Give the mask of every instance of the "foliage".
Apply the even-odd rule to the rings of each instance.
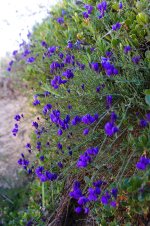
[[[36,155],[36,160],[31,162],[23,155],[19,161],[20,165],[30,174],[36,175],[36,179],[31,187],[31,200],[28,206],[28,213],[21,216],[27,221],[32,220],[34,225],[46,225],[45,221],[59,207],[64,190],[70,181],[66,194],[67,200],[74,206],[76,213],[89,213],[88,218],[94,218],[96,225],[138,225],[141,220],[145,223],[149,212],[149,169],[150,161],[149,157],[150,143],[149,127],[150,123],[149,102],[149,51],[149,14],[147,1],[123,1],[122,5],[117,2],[107,1],[100,4],[95,0],[80,2],[62,0],[51,12],[51,16],[40,25],[35,28],[29,43],[22,43],[16,64],[25,64],[25,72],[22,72],[22,77],[27,80],[33,89],[34,97],[33,103],[40,118],[33,122],[34,132],[31,147],[26,144],[26,148]],[[87,205],[79,204],[83,196],[88,198]],[[102,184],[97,186],[92,183],[101,180]],[[113,194],[113,188],[117,189],[117,194]],[[93,191],[94,187],[102,190]],[[12,132],[16,135],[18,128]],[[92,191],[95,198],[91,198]],[[81,194],[77,197],[77,191]],[[80,185],[76,186],[77,180]]]

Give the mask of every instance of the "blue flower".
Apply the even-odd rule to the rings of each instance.
[[[140,122],[140,126],[143,127],[144,127],[148,126],[148,122],[144,119],[141,119]]]
[[[21,118],[20,115],[17,115],[13,118],[17,121],[20,121]]]
[[[124,49],[124,53],[127,54],[129,54],[127,53],[131,51],[131,47],[129,46],[125,46]]]
[[[73,43],[70,41],[69,40],[67,47],[67,48],[72,49],[73,47]]]
[[[111,136],[112,136],[116,133],[117,133],[119,129],[117,128],[119,127],[115,126],[116,125],[112,122],[108,122],[104,125],[106,126],[104,127],[106,135]]]
[[[83,134],[84,136],[88,135],[89,131],[90,131],[89,128],[85,128],[87,129],[84,129]]]
[[[84,197],[86,196],[81,196],[78,201],[78,204],[82,206],[84,205],[89,201],[88,198]]]
[[[36,128],[37,130],[38,126],[38,123],[36,122],[32,122],[32,126]]]
[[[105,12],[107,9],[107,2],[105,1],[103,1],[97,5],[97,9],[99,10],[100,14],[98,18],[100,19],[104,17]]]
[[[33,105],[35,106],[40,105],[40,100],[36,99],[33,101]]]
[[[64,132],[60,129],[58,129],[57,134],[59,136],[61,136],[63,133]]]
[[[116,24],[112,25],[112,30],[116,31],[120,29],[121,27],[121,23],[117,22]]]
[[[57,21],[59,24],[63,24],[64,22],[64,18],[62,17],[58,18],[57,17]]]
[[[74,117],[71,122],[73,124],[71,125],[76,125],[80,123],[81,121],[81,117],[77,115],[77,116]]]
[[[101,199],[102,204],[107,205],[109,201],[108,197],[106,196],[102,196]]]
[[[149,164],[150,166],[150,159],[145,156],[141,156],[139,162],[137,162],[136,167],[138,170],[145,170],[146,169]]]
[[[82,207],[76,207],[75,210],[76,213],[78,214],[82,212],[83,211]]]
[[[82,14],[85,19],[87,19],[89,16],[90,15],[86,12],[83,12]]]
[[[35,57],[31,57],[29,58],[28,58],[26,62],[29,63],[33,63],[35,61]]]
[[[100,72],[100,70],[99,63],[97,62],[92,62],[91,65],[91,67],[94,71],[99,72]]]
[[[119,4],[119,9],[122,9],[123,7],[123,5],[121,1]]]
[[[141,58],[140,56],[135,56],[133,57],[132,58],[132,62],[136,64],[138,64]]]
[[[73,72],[69,69],[66,70],[66,71],[62,73],[62,76],[64,76],[69,79],[72,79],[74,76]]]
[[[109,109],[112,105],[112,100],[113,100],[111,95],[107,95],[106,98],[106,107]]]
[[[88,4],[85,4],[84,7],[87,11],[89,15],[90,14],[91,14],[93,10],[93,6]]]

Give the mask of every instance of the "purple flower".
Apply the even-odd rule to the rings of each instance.
[[[103,181],[99,180],[95,182],[93,182],[93,186],[96,187],[101,187],[101,186],[103,183]]]
[[[101,63],[103,68],[104,68],[107,75],[107,76],[116,75],[118,74],[118,70],[113,66],[115,65],[113,65],[109,62],[108,58],[102,57],[101,58]]]
[[[110,51],[106,51],[105,55],[106,53],[106,57],[110,58],[111,57],[113,53]]]
[[[77,167],[80,168],[84,168],[88,166],[91,161],[92,161],[93,157],[97,155],[99,150],[98,149],[97,147],[91,147],[93,148],[89,148],[83,153],[85,154],[80,155],[80,156],[77,162]]]
[[[117,202],[113,201],[109,203],[111,204],[110,205],[115,208],[116,207],[116,203]]]
[[[14,62],[12,59],[9,63],[10,68],[13,64]]]
[[[91,62],[91,67],[94,71],[99,72],[100,72],[100,70],[99,63],[97,62],[93,62],[92,64]]]
[[[46,115],[48,111],[52,108],[52,105],[50,104],[48,104],[44,106],[43,109],[43,114]]]
[[[84,7],[86,9],[89,15],[90,14],[91,14],[93,10],[93,6],[89,5],[90,4],[85,4]]]
[[[37,130],[38,126],[38,123],[36,122],[32,122],[32,126],[36,128]]]
[[[58,149],[62,150],[62,144],[59,142],[57,145]]]
[[[83,83],[81,86],[82,90],[86,89],[85,88],[85,85]]]
[[[63,133],[64,132],[60,129],[58,129],[57,134],[59,136],[61,136]]]
[[[116,24],[112,25],[112,30],[116,31],[120,29],[121,27],[121,23],[117,22]]]
[[[106,107],[109,109],[112,105],[112,100],[113,100],[111,95],[107,95],[106,98]]]
[[[103,1],[97,5],[97,9],[101,12],[103,12],[107,10],[107,2],[105,1]]]
[[[122,9],[123,7],[123,5],[121,1],[119,4],[119,9]]]
[[[88,166],[88,165],[91,161],[91,157],[85,153],[86,154],[80,155],[78,162],[77,160],[77,167],[80,168],[84,168]]]
[[[47,180],[47,176],[43,174],[39,177],[39,178],[41,182],[46,182]]]
[[[56,124],[59,124],[60,118],[60,111],[58,110],[53,110],[50,115],[49,115],[52,122]]]
[[[64,55],[63,53],[59,53],[60,60],[61,59],[63,59]]]
[[[143,127],[144,127],[148,126],[148,122],[144,119],[141,119],[140,122],[140,126]]]
[[[112,122],[107,122],[105,125],[104,130],[105,128],[105,132],[107,136],[112,136],[116,133],[117,133],[119,129],[117,128],[119,127],[115,126],[116,125]]]
[[[135,56],[133,57],[132,58],[132,62],[136,64],[138,64],[141,58],[140,56]]]
[[[69,40],[67,47],[67,48],[72,49],[73,47],[73,43],[70,41]]]
[[[68,108],[69,110],[72,109],[72,105],[68,104]]]
[[[39,151],[41,148],[41,142],[37,142],[37,145],[36,147]]]
[[[114,198],[116,199],[118,194],[118,189],[116,188],[112,188],[111,192]]]
[[[74,76],[73,72],[69,69],[66,70],[66,71],[62,73],[62,76],[64,76],[69,79],[72,79]]]
[[[106,196],[102,196],[101,199],[101,203],[105,205],[107,205],[109,201],[108,197]]]
[[[53,181],[57,179],[57,174],[56,173],[52,173],[48,171],[46,171],[46,176],[48,180]]]
[[[26,62],[29,63],[33,63],[35,61],[35,57],[31,57],[29,58],[28,58]]]
[[[150,113],[148,113],[144,116],[146,116],[146,119],[149,123],[150,121]]]
[[[91,201],[97,201],[98,200],[98,196],[95,191],[95,188],[89,188],[88,191],[88,200]]]
[[[124,49],[124,53],[127,54],[129,54],[127,53],[131,51],[131,47],[129,46],[125,46]]]
[[[82,14],[85,19],[87,19],[89,16],[90,15],[86,12],[83,12]]]
[[[75,210],[76,213],[79,214],[83,211],[82,207],[76,207]]]
[[[8,67],[7,70],[9,73],[11,71],[11,67]]]
[[[15,126],[12,130],[13,136],[17,136],[16,135],[18,132],[18,125],[16,123]]]
[[[96,87],[96,92],[99,93],[101,88],[100,84],[99,86]]]
[[[84,136],[88,135],[89,131],[89,128],[85,128],[87,129],[84,129],[83,134]]]
[[[17,115],[13,118],[17,121],[20,121],[21,118],[20,115]]]
[[[80,184],[77,180],[74,184],[73,189],[69,194],[69,196],[73,198],[78,200],[79,198],[83,196],[82,193],[81,189],[80,188]]]
[[[58,70],[56,69],[60,69],[60,67],[61,67],[59,62],[55,61],[50,64],[51,73],[53,73],[53,72]]]
[[[44,156],[40,156],[40,160],[43,161],[44,161]]]
[[[73,126],[74,124],[74,126],[80,123],[81,121],[81,117],[77,115],[77,116],[74,117],[71,122]]]
[[[35,106],[40,105],[40,100],[36,99],[33,101],[33,105]]]
[[[63,9],[61,13],[63,17],[67,12]]]
[[[18,52],[18,50],[14,50],[12,54],[14,57]]]
[[[32,219],[28,221],[26,225],[27,226],[33,226],[33,220]]]
[[[29,143],[27,143],[25,147],[31,149],[31,144]]]
[[[42,41],[41,44],[43,47],[47,48],[48,45],[47,44],[45,41]]]
[[[84,208],[84,213],[87,214],[89,213],[90,209],[87,207]]]
[[[58,164],[57,164],[59,168],[63,168],[63,166],[62,162],[58,162]]]
[[[48,52],[51,53],[55,53],[56,49],[56,46],[52,46],[48,48]]]
[[[98,147],[91,147],[93,148],[88,148],[85,153],[87,153],[89,155],[93,155],[93,156],[97,155],[99,151]]]
[[[68,81],[66,80],[62,80],[61,76],[54,76],[54,79],[51,80],[51,85],[54,89],[58,89],[61,84],[64,84]]]
[[[62,17],[58,18],[57,17],[57,21],[59,24],[63,24],[64,22],[64,18]]]
[[[145,170],[146,169],[149,164],[150,166],[150,159],[145,156],[141,156],[139,162],[137,162],[136,167],[137,169],[141,170]]]
[[[115,122],[117,120],[117,116],[115,112],[112,112],[111,115],[111,122]]]
[[[81,196],[78,201],[78,204],[82,206],[84,205],[89,201],[88,198],[84,197],[86,196]]]
[[[82,117],[82,123],[87,124],[85,125],[93,124],[91,123],[95,122],[95,117],[91,116],[90,114],[86,114],[86,115]]]

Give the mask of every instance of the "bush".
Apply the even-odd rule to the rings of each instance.
[[[23,219],[34,225],[46,225],[49,217],[59,226],[58,220],[64,221],[64,215],[67,215],[67,206],[69,206],[68,212],[67,225],[73,225],[71,219],[80,220],[94,219],[95,225],[136,225],[147,222],[149,211],[150,196],[148,192],[149,185],[150,165],[149,153],[150,147],[149,137],[150,115],[149,109],[150,103],[149,76],[148,71],[150,65],[149,36],[149,22],[147,1],[125,1],[121,3],[109,1],[100,3],[93,0],[85,2],[79,1],[64,0],[51,11],[51,16],[45,20],[42,24],[35,27],[29,43],[23,43],[20,50],[16,64],[24,64],[25,71],[21,76],[29,82],[33,90],[34,97],[33,104],[36,108],[39,117],[32,123],[34,130],[32,137],[32,144],[25,145],[28,150],[36,155],[36,160],[30,163],[23,154],[18,163],[30,174],[34,174],[35,178],[32,187],[31,197],[26,215],[23,214]],[[18,130],[12,133],[17,135]],[[73,208],[76,213],[71,212]],[[68,218],[70,212],[72,217]]]

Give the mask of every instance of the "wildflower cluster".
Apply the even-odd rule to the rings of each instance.
[[[13,127],[12,132],[13,136],[16,136],[19,130],[19,126],[18,123],[15,123],[14,128]],[[20,115],[18,114],[14,116],[14,120],[18,122],[22,119],[20,118],[24,118],[24,115],[22,114]]]
[[[76,200],[78,206],[76,207],[75,208],[75,212],[78,214],[83,213],[88,214],[90,210],[90,204],[94,202],[98,202],[102,204],[103,205],[109,205],[113,207],[116,207],[116,201],[118,193],[118,189],[116,188],[112,188],[110,191],[106,190],[105,192],[104,187],[107,183],[101,180],[97,180],[99,181],[93,182],[93,187],[89,187],[85,193],[84,195],[83,193],[80,187],[81,187],[80,182],[76,181],[77,182],[74,182],[73,188],[69,195],[70,195],[70,197]]]
[[[115,3],[103,1],[95,4],[95,1],[90,1],[90,5],[79,1],[76,5],[69,1],[65,1],[64,7],[54,11],[51,17],[33,31],[33,40],[30,40],[29,44],[24,42],[20,44],[21,51],[15,52],[14,58],[22,59],[26,68],[25,76],[33,88],[33,99],[32,104],[39,116],[31,123],[34,131],[32,142],[26,144],[26,150],[30,153],[35,152],[36,159],[33,163],[34,168],[30,167],[29,161],[22,155],[18,162],[22,167],[31,172],[38,180],[38,186],[42,186],[47,192],[47,198],[49,203],[53,200],[58,205],[58,197],[63,191],[63,185],[66,179],[78,178],[68,196],[72,197],[70,205],[74,205],[73,199],[76,200],[74,212],[86,214],[90,212],[96,216],[98,225],[102,223],[101,210],[105,216],[105,211],[110,209],[112,218],[119,222],[118,212],[113,211],[112,207],[120,208],[122,201],[118,204],[118,191],[123,193],[121,186],[123,179],[135,174],[135,167],[143,172],[136,171],[137,174],[142,174],[149,165],[149,150],[148,133],[150,118],[149,109],[143,94],[145,89],[149,89],[147,65],[149,61],[146,57],[148,55],[146,41],[148,35],[146,22],[139,22],[137,18],[138,11],[134,3],[130,3],[135,9],[133,14],[129,16],[130,4]],[[12,132],[15,137],[18,131],[18,123],[21,119],[22,115],[15,115],[16,124]],[[146,115],[137,120],[135,113],[138,108],[139,115]],[[95,178],[102,178],[102,180],[94,182]],[[142,156],[137,164],[135,160]],[[133,26],[141,28],[136,31]],[[142,44],[137,42],[139,36]],[[85,181],[85,189],[81,189]],[[78,4],[84,7],[85,12]],[[130,210],[129,215],[134,215]],[[127,222],[122,221],[122,226]],[[53,186],[49,185],[53,180]],[[145,150],[145,154],[140,153]],[[44,196],[42,189],[43,201]]]

